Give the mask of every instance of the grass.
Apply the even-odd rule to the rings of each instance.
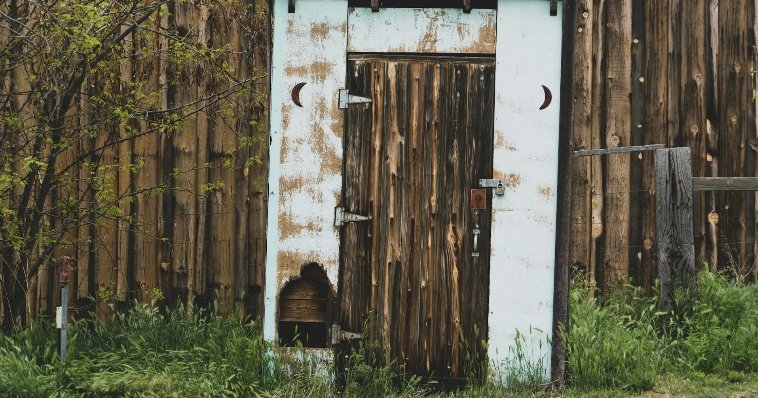
[[[126,313],[116,312],[106,320],[90,319],[72,324],[68,358],[62,363],[57,356],[56,331],[49,323],[42,321],[14,336],[0,337],[0,397],[328,397],[337,395],[326,358],[301,349],[276,350],[262,339],[258,325],[233,315],[224,317],[199,310],[188,311],[180,307],[161,313],[155,303],[135,306]],[[562,397],[758,397],[758,286],[738,287],[723,276],[704,272],[698,276],[698,296],[693,300],[680,299],[675,313],[659,313],[657,300],[632,287],[623,287],[607,298],[600,300],[588,286],[577,280],[571,294],[571,323],[567,335],[569,388]],[[348,360],[344,397],[417,397],[433,395],[416,379],[400,379],[393,365],[377,367],[365,359],[370,345],[364,341]],[[441,397],[554,397],[544,390],[545,361],[530,362],[524,341],[517,338],[511,361],[500,371],[501,379],[452,393],[436,393]]]

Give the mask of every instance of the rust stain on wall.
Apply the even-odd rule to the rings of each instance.
[[[538,191],[540,196],[541,196],[546,199],[548,199],[552,198],[553,194],[553,190],[551,187],[547,186],[541,186]]]
[[[514,145],[507,141],[507,140],[504,135],[505,134],[495,134],[495,148],[498,149],[504,149],[510,151],[516,151],[517,149]]]
[[[339,123],[337,118],[333,117],[338,110],[335,106],[328,104],[325,98],[320,98],[316,105],[316,117],[312,118],[311,127],[312,131],[309,140],[314,153],[320,156],[321,170],[321,175],[330,174],[340,174],[342,167],[342,160],[340,154],[338,154],[335,148],[329,144],[327,133],[321,124],[321,121],[331,119],[336,120],[330,126],[336,133],[335,127],[339,126],[341,129],[341,123]]]
[[[282,130],[285,131],[288,129],[290,120],[290,114],[292,111],[292,107],[288,105],[283,105],[282,110]]]
[[[277,263],[279,268],[278,275],[279,290],[288,279],[299,276],[300,270],[302,266],[313,262],[319,262],[314,253],[304,253],[292,251],[288,251],[280,250],[277,255]]]
[[[309,75],[315,83],[322,83],[331,75],[334,68],[334,65],[331,63],[323,61],[314,61],[310,66]]]
[[[321,227],[312,222],[304,223],[297,222],[295,218],[291,217],[287,212],[281,212],[279,215],[278,220],[280,232],[280,239],[283,240],[295,236],[297,236],[305,232],[317,232],[321,231]]]
[[[517,174],[513,173],[505,175],[505,186],[511,188],[515,188],[519,186],[521,182],[521,176]]]
[[[309,68],[306,66],[294,66],[288,63],[285,67],[285,73],[286,75],[295,77],[296,76],[304,77],[309,76]]]
[[[480,28],[477,37],[472,42],[471,46],[468,47],[468,51],[475,53],[485,53],[492,52],[496,45],[496,25],[494,19],[491,19]]]

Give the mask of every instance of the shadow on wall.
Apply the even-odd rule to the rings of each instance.
[[[286,283],[279,294],[278,317],[278,334],[280,346],[327,347],[328,332],[331,316],[334,293],[333,289],[324,269],[318,263],[311,263],[302,267],[299,276]]]

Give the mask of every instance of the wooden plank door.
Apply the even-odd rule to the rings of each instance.
[[[370,221],[348,223],[342,227],[339,290],[339,322],[342,329],[353,332],[368,330],[368,340],[380,347],[370,355],[381,365],[394,360],[405,373],[447,380],[460,380],[479,375],[486,364],[484,341],[487,335],[489,283],[490,211],[486,210],[479,213],[478,257],[473,256],[476,215],[470,204],[470,190],[478,186],[478,178],[492,178],[494,87],[494,63],[492,59],[418,59],[356,58],[348,61],[348,88],[351,94],[372,98],[372,104],[351,104],[347,110],[344,155],[343,207],[349,212],[372,216]],[[487,194],[487,209],[491,208],[491,197]]]

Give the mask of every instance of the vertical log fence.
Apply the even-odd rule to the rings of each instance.
[[[654,151],[655,179],[656,229],[658,238],[657,253],[658,278],[660,283],[661,309],[667,312],[675,308],[675,292],[679,289],[685,289],[691,296],[696,293],[696,271],[695,238],[693,210],[695,206],[695,193],[705,191],[758,191],[758,177],[693,177],[691,151],[689,147],[666,148],[661,144],[575,151],[574,157],[609,155]]]

